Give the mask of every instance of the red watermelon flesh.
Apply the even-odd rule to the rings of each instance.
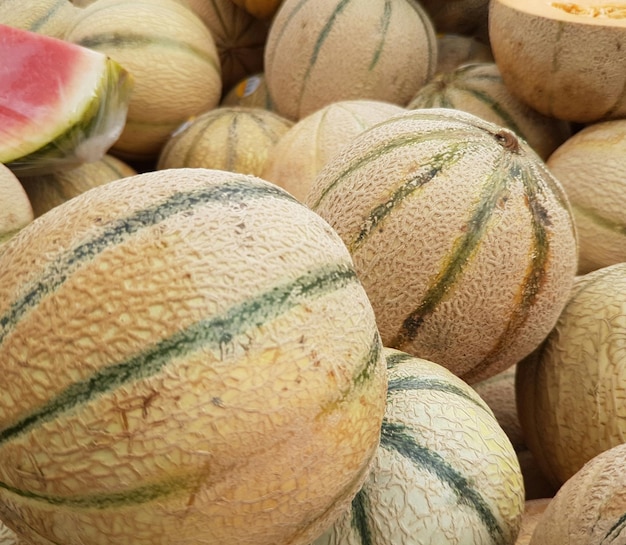
[[[120,65],[102,53],[51,37],[0,24],[0,161],[16,172],[28,174],[41,173],[100,159],[119,136],[125,123],[132,84],[130,76]]]

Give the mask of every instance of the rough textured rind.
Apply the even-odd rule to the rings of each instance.
[[[586,462],[601,452],[626,441],[626,409],[625,396],[626,367],[623,355],[623,338],[626,331],[626,263],[620,263],[577,277],[567,304],[553,330],[540,347],[517,365],[516,385],[519,415],[528,448],[532,451],[539,466],[552,483],[558,487],[577,472]]]
[[[458,109],[475,115],[490,122],[509,129],[525,140],[534,150],[544,160],[573,133],[569,123],[542,115],[525,104],[509,91],[502,79],[497,64],[490,62],[465,64],[447,73],[438,74],[419,90],[406,107],[410,109],[443,107]]]
[[[5,166],[0,163],[0,193],[1,197],[0,204],[0,247],[24,227],[30,223],[34,218],[33,208],[28,196],[18,178]]]
[[[219,102],[222,91],[221,68],[215,41],[205,24],[188,8],[173,0],[99,0],[83,9],[66,34],[67,40],[107,54],[132,73],[135,83],[124,131],[111,149],[112,153],[126,160],[154,160],[171,132],[190,117],[215,107]]]
[[[537,524],[541,518],[552,498],[550,497],[541,497],[541,498],[526,500],[520,529],[515,545],[529,545],[532,535]]]
[[[614,120],[592,124],[580,129],[557,149],[547,160],[547,165],[564,187],[571,205],[579,239],[579,257],[578,274],[584,274],[603,267],[626,261],[626,120]]]
[[[315,541],[313,545],[513,545],[518,532],[524,507],[524,493],[521,473],[513,447],[486,404],[467,384],[438,364],[386,348],[389,384],[387,407],[383,421],[381,442],[370,474],[351,506],[334,525]]]
[[[137,174],[135,170],[124,162],[106,153],[101,160],[86,163],[76,168],[40,176],[20,177],[20,181],[31,203],[35,217],[39,216],[68,200],[96,186],[129,176]]]
[[[419,4],[413,0],[285,0],[273,20],[266,43],[264,61],[266,80],[272,101],[278,113],[296,121],[326,105],[339,100],[366,99],[382,100],[404,106],[421,86],[434,74],[437,58],[437,46],[434,30],[431,22]]]
[[[626,542],[626,472],[623,467],[626,456],[626,442],[600,453],[590,460],[562,486],[546,508],[536,525],[529,545],[620,545]]]
[[[3,0],[0,4],[0,24],[4,24],[57,38],[63,39],[67,28],[71,23],[73,19],[79,12],[79,8],[67,0],[29,0],[28,9],[24,9],[24,0]]]
[[[208,168],[261,176],[271,152],[280,139],[292,126],[293,122],[273,112],[261,108],[233,107],[222,106],[206,112],[194,118],[174,132],[161,151],[156,168]]]
[[[575,229],[568,202],[560,185],[532,149],[508,131],[464,112],[448,109],[412,110],[386,120],[361,133],[321,170],[304,202],[329,222],[346,243],[373,306],[385,346],[397,348],[443,365],[472,384],[506,369],[534,350],[551,330],[567,300],[575,276],[577,256]]]
[[[523,0],[495,0],[490,4],[489,19],[489,34],[493,54],[507,88],[521,100],[545,115],[580,123],[589,123],[605,119],[625,117],[626,113],[626,73],[623,68],[626,61],[626,27],[620,22],[604,17],[565,16],[563,11],[546,2]]]
[[[362,484],[377,446],[385,403],[386,371],[371,304],[359,282],[345,246],[329,225],[276,185],[254,177],[206,169],[179,169],[145,173],[94,188],[42,215],[10,241],[0,258],[0,367],[8,385],[0,394],[0,518],[34,545],[52,542],[77,545],[305,544],[315,537],[344,509]]]
[[[315,178],[324,165],[357,135],[374,124],[404,111],[402,107],[388,102],[369,100],[347,100],[334,102],[301,119],[284,134],[269,153],[261,177],[284,188],[299,200],[303,202]]]

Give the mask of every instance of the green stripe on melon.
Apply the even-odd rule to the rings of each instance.
[[[2,143],[0,147],[0,161],[21,174],[45,173],[99,159],[115,141],[123,129],[132,87],[132,78],[119,64],[100,53],[60,40],[0,24],[0,56],[13,61],[5,63],[0,80],[0,120],[2,124]]]
[[[10,241],[0,257],[0,368],[12,385],[0,399],[0,518],[25,531],[24,540],[70,543],[75,539],[97,545],[127,541],[139,545],[166,545],[178,541],[252,545],[313,540],[350,502],[365,478],[379,440],[387,386],[382,346],[371,306],[355,272],[347,249],[329,225],[283,190],[258,178],[209,169],[168,169],[125,178],[91,189],[51,210]]]

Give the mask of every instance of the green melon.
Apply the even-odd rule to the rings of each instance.
[[[130,74],[117,63],[103,54],[52,37],[0,24],[0,56],[3,60],[0,70],[0,161],[16,172],[23,174],[44,173],[100,159],[123,131],[133,84]]]

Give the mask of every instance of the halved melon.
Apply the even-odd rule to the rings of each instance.
[[[51,37],[5,25],[0,25],[0,104],[0,161],[16,172],[32,174],[49,172],[91,161],[100,159],[119,136],[125,124],[127,109],[132,87],[132,78],[126,70],[104,54]]]
[[[544,0],[494,0],[490,5],[489,32],[492,51],[505,83],[513,94],[543,114],[574,122],[588,123],[604,119],[619,118],[626,116],[626,17],[626,5],[605,0],[579,0],[575,2],[563,2]]]

